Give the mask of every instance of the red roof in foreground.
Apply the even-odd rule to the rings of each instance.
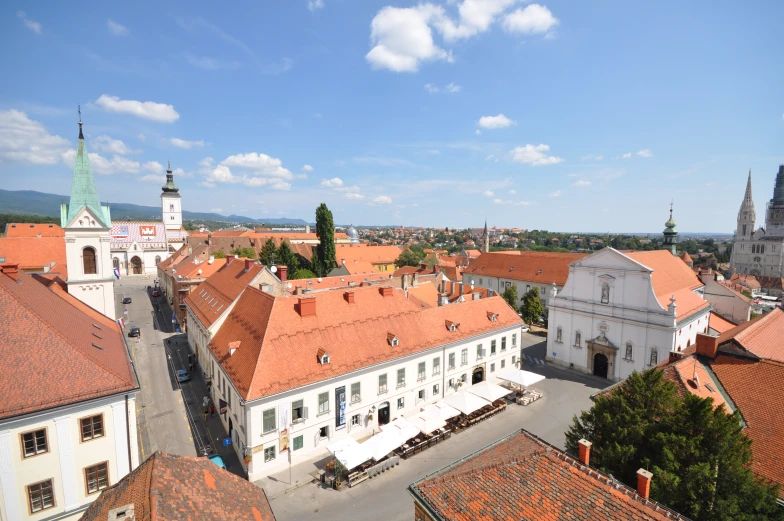
[[[736,345],[760,358],[776,360],[784,363],[784,312],[780,308],[776,308],[767,313],[750,321],[725,331],[719,338],[720,345],[730,341]]]
[[[526,431],[522,430],[482,450],[474,456],[454,464],[410,486],[409,490],[419,502],[423,503],[441,519],[453,521],[498,520],[549,520],[572,519],[601,521],[626,519],[647,520],[686,519],[652,501],[642,499],[635,491],[588,467]]]
[[[0,238],[0,258],[4,258],[3,263],[18,264],[21,270],[41,270],[48,265],[50,271],[59,274],[63,279],[67,279],[65,241],[64,237],[12,237]]]
[[[511,255],[498,252],[482,254],[470,264],[463,273],[463,280],[470,283],[473,278],[478,283],[477,277],[486,276],[546,284],[554,283],[558,286],[565,285],[569,272],[569,264],[584,258],[586,254],[561,253],[557,252],[540,252],[522,251]]]
[[[16,281],[5,270],[0,275],[0,373],[7,376],[0,379],[0,419],[131,390],[138,388],[124,341],[122,332],[116,322],[89,308],[75,305],[26,273],[20,272]]]
[[[246,521],[276,521],[263,489],[217,466],[208,459],[172,455],[156,451],[147,460],[116,484],[107,489],[92,503],[81,517],[81,521],[106,521],[110,510],[133,505],[135,520],[140,521],[215,521],[219,520]]]

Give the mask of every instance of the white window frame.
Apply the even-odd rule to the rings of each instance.
[[[456,354],[456,352],[449,353],[448,358],[449,361],[448,370],[454,370],[456,367]]]
[[[435,375],[439,375],[441,372],[440,357],[435,357],[433,360],[433,369],[432,374]]]
[[[469,365],[468,364],[468,350],[469,349],[465,348],[461,350],[461,366]]]
[[[277,429],[276,418],[276,410],[273,406],[273,408],[267,409],[262,412],[262,434],[267,434],[276,430]],[[268,429],[266,425],[267,423],[268,419],[266,414],[271,413],[271,417],[272,427]]]
[[[387,373],[384,373],[379,375],[378,380],[378,395],[387,393],[388,389],[388,380]],[[384,382],[382,386],[382,378]]]
[[[405,368],[399,368],[397,371],[397,388],[400,388],[405,387],[406,383],[405,381],[406,377],[405,372]]]
[[[405,397],[399,397],[397,401],[397,410],[400,410],[405,408]]]
[[[267,463],[272,461],[276,459],[276,447],[277,446],[273,445],[272,446],[264,448],[264,462]]]
[[[361,402],[361,382],[358,381],[351,384],[351,402],[352,404]],[[356,387],[356,394],[355,391],[355,385]]]
[[[317,398],[318,400],[318,416],[329,414],[330,410],[329,392],[319,393]],[[322,397],[326,396],[326,401],[322,403]],[[325,404],[326,406],[325,410],[322,410],[322,404]]]
[[[423,361],[418,363],[418,370],[417,374],[418,374],[417,378],[418,382],[426,379],[426,362]]]

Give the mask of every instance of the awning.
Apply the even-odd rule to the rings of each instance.
[[[504,397],[510,393],[509,389],[504,388],[495,384],[490,383],[486,381],[484,381],[466,388],[466,391],[492,402]]]
[[[395,432],[404,440],[410,439],[419,434],[420,430],[418,427],[407,420],[402,418],[398,418],[388,424],[380,426],[382,431],[391,431]]]
[[[528,387],[537,383],[545,379],[545,377],[536,373],[513,368],[511,368],[496,374],[497,378],[525,387]]]
[[[372,458],[366,449],[350,437],[346,437],[327,446],[328,451],[333,454],[338,461],[347,469],[350,470]]]
[[[446,420],[461,415],[460,411],[448,405],[442,401],[436,403],[428,406],[422,411],[426,414],[442,420]]]
[[[391,453],[395,449],[404,444],[408,438],[403,439],[400,434],[398,429],[385,430],[378,433],[359,445],[364,448],[373,460],[379,461]]]
[[[422,433],[427,434],[431,433],[445,426],[446,422],[441,418],[431,415],[426,412],[423,412],[418,415],[408,419],[410,423],[418,428]]]
[[[467,415],[491,403],[487,400],[481,398],[474,394],[468,393],[464,391],[460,391],[453,394],[448,395],[442,400],[447,404]]]

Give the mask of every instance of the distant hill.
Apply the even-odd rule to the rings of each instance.
[[[26,190],[20,191],[10,191],[0,189],[0,213],[31,215],[39,215],[60,218],[60,204],[68,201],[68,196],[58,195]],[[215,213],[183,211],[183,219],[190,220],[217,221],[282,225],[304,225],[308,224],[305,220],[285,218],[256,219],[236,215],[226,216]],[[112,219],[117,221],[130,219],[135,220],[161,220],[161,208],[113,202],[110,205]]]

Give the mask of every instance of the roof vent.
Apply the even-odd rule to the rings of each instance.
[[[134,509],[134,504],[132,503],[127,505],[110,510],[107,515],[107,521],[135,521],[136,519]]]
[[[398,337],[394,334],[392,333],[388,333],[387,338],[388,342],[390,346],[395,347],[399,345],[399,341]]]
[[[330,358],[329,356],[323,348],[319,348],[317,352],[317,356],[318,360],[321,365],[328,364],[330,363]]]
[[[539,269],[538,272],[538,274],[542,274],[542,269]]]

